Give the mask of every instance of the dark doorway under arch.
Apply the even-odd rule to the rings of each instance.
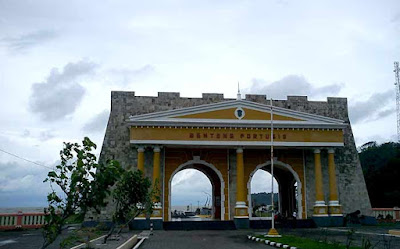
[[[298,203],[298,183],[294,174],[293,170],[289,170],[290,166],[286,166],[280,165],[276,165],[274,168],[274,177],[279,186],[274,185],[275,193],[278,188],[278,192],[279,197],[278,206],[274,207],[275,212],[279,212],[282,216],[287,217],[292,217],[295,213],[297,217],[300,217]],[[270,173],[271,168],[270,164],[265,164],[258,167],[252,174],[249,180],[250,185],[253,177],[258,170],[263,170]],[[249,209],[249,213],[253,211],[253,208],[250,202]],[[266,193],[270,193],[270,181],[268,181],[269,187],[269,191]],[[254,217],[255,220],[258,217]]]

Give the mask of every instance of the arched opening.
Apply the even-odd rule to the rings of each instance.
[[[200,160],[196,161],[190,161],[181,165],[173,172],[169,181],[169,219],[167,220],[174,221],[193,220],[197,221],[206,220],[223,220],[224,208],[224,197],[223,192],[224,184],[222,174],[212,165]],[[176,192],[180,187],[183,192],[180,199]],[[182,179],[186,179],[186,183],[181,188],[178,183],[183,181]],[[178,208],[180,208],[181,217],[174,212]],[[180,203],[187,203],[183,205],[177,205]],[[198,206],[200,210],[196,210]]]
[[[277,186],[274,182],[274,193],[278,191],[278,206],[275,207],[275,211],[277,211],[283,216],[288,217],[292,217],[295,213],[298,218],[302,218],[302,212],[301,199],[302,201],[301,189],[302,185],[297,173],[293,170],[291,166],[282,162],[278,161],[274,161],[274,176]],[[271,167],[270,160],[268,162],[258,165],[254,171],[250,175],[248,185],[249,192],[248,196],[249,206],[249,212],[250,218],[255,219],[262,219],[264,218],[256,217],[252,217],[253,210],[251,198],[251,193],[253,193],[252,186],[251,182],[255,175],[257,171],[261,170],[269,172]],[[266,185],[269,185],[269,194],[271,191],[271,180],[266,181]],[[268,217],[264,219],[268,219],[271,217]]]
[[[279,185],[275,177],[273,178],[271,174],[264,168],[257,169],[250,181],[251,203],[251,217],[255,219],[270,219],[272,214],[272,197],[274,200],[274,210],[280,210],[279,199]],[[272,196],[272,179],[274,182],[274,193]]]
[[[184,169],[175,174],[171,183],[171,213],[172,221],[187,220],[191,220],[199,218],[202,220],[206,220],[211,219],[213,215],[212,204],[213,203],[212,196],[212,184],[210,179],[202,172],[196,169]]]

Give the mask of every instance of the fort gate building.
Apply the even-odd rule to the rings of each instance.
[[[171,182],[175,174],[184,169],[193,168],[202,172],[210,179],[212,186],[213,220],[234,220],[237,227],[247,227],[252,219],[250,182],[254,173],[259,169],[270,171],[271,158],[270,154],[271,138],[271,106],[265,95],[246,94],[245,99],[227,99],[221,94],[204,93],[201,98],[183,98],[179,93],[167,92],[159,92],[157,97],[135,96],[135,92],[121,92],[113,91],[111,95],[111,111],[100,157],[101,161],[116,159],[127,169],[139,169],[161,189],[161,199],[150,218],[157,222],[171,220]],[[288,96],[286,100],[273,100],[274,150],[274,175],[279,184],[280,203],[278,209],[281,213],[291,215],[295,210],[299,219],[313,218],[322,224],[327,220],[331,222],[344,214],[360,210],[362,214],[370,215],[371,207],[360,164],[348,116],[347,98],[329,98],[325,101],[308,101],[306,96]]]

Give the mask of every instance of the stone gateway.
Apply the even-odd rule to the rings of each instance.
[[[221,94],[206,93],[200,98],[185,98],[174,92],[159,92],[158,97],[136,96],[134,92],[113,91],[111,95],[111,111],[99,160],[116,159],[127,169],[139,169],[160,188],[162,196],[151,217],[155,222],[171,221],[171,181],[175,174],[184,169],[193,168],[202,172],[210,179],[212,186],[212,200],[213,220],[234,220],[237,227],[248,227],[249,221],[253,219],[252,215],[250,183],[254,173],[259,169],[270,171],[271,159],[270,153],[271,139],[271,107],[273,112],[274,177],[278,180],[280,200],[278,210],[283,214],[296,214],[298,219],[313,218],[317,221],[340,218],[345,214],[360,210],[363,215],[371,215],[371,207],[350,124],[346,98],[329,98],[325,101],[308,101],[306,96],[288,96],[286,100],[273,100],[272,108],[265,95],[246,94],[245,99],[227,99]],[[103,213],[111,218],[111,206]]]

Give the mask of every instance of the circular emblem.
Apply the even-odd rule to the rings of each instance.
[[[242,119],[245,115],[245,111],[240,107],[238,107],[235,111],[235,115],[238,119]]]

